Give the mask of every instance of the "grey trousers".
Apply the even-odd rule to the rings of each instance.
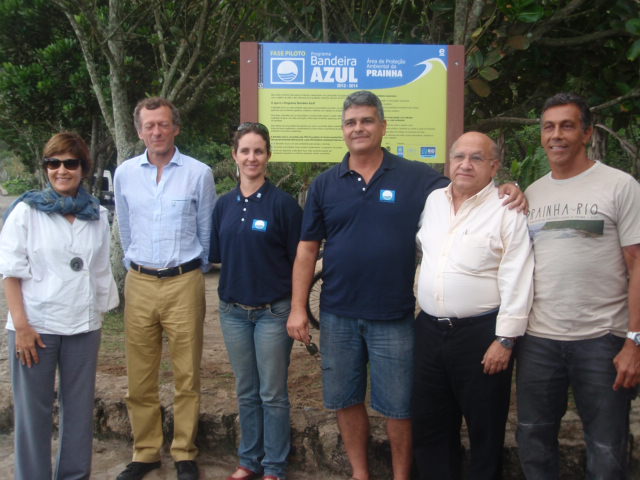
[[[15,352],[15,332],[8,331],[8,346],[12,378],[14,412],[15,480],[81,480],[90,479],[93,430],[93,412],[97,358],[101,337],[101,330],[67,336],[46,334],[40,335],[47,348],[38,348],[39,363],[29,368],[18,361]],[[59,377],[58,400],[60,410],[59,441],[55,474],[51,471],[51,441],[53,425],[53,407],[56,395],[55,388],[56,369]]]

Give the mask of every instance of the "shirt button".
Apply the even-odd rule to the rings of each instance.
[[[362,191],[365,191],[366,189],[366,187],[364,187],[363,186]]]
[[[241,221],[244,222],[245,220],[245,218],[241,218]]]
[[[246,211],[246,208],[243,208],[243,211]]]
[[[359,182],[363,180],[362,179],[360,176],[358,179]]]
[[[248,202],[248,199],[245,199],[244,201],[245,203]]]

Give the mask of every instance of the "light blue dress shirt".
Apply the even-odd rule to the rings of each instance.
[[[201,257],[203,271],[208,270],[208,256],[210,240],[212,212],[216,199],[215,183],[211,169],[203,163],[179,152],[177,147],[173,157],[164,168],[160,182],[156,182],[158,168],[147,160],[147,152],[126,161],[117,168],[114,179],[116,208],[125,264],[128,270],[131,261],[143,266],[155,268],[173,267]]]

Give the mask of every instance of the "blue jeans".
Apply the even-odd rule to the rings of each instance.
[[[241,432],[241,439],[238,451],[240,465],[256,472],[264,471],[264,475],[274,475],[284,479],[286,473],[287,459],[290,449],[290,407],[287,385],[289,360],[293,341],[287,334],[286,324],[290,308],[290,299],[271,304],[269,308],[251,310],[220,300],[220,320],[225,343],[236,378],[236,384]]]
[[[583,424],[586,447],[586,479],[617,480],[627,478],[627,445],[629,433],[629,416],[630,404],[636,389],[621,389],[615,392],[612,388],[616,375],[613,359],[623,346],[625,339],[609,334],[599,338],[574,341],[559,341],[527,335],[519,340],[516,365],[517,373],[518,418],[517,437],[520,460],[524,474],[528,480],[553,480],[559,478],[558,432],[561,420],[567,409],[568,389],[571,385],[579,415]]]
[[[396,419],[408,419],[411,415],[411,398],[413,374],[414,317],[412,312],[403,318],[391,320],[369,320],[341,317],[325,312],[321,312],[321,344],[323,379],[323,393],[325,408],[333,410],[339,410],[364,402],[367,383],[368,363],[370,367],[371,387],[371,407],[386,417]]]

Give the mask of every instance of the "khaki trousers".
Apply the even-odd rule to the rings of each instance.
[[[185,274],[167,278],[158,278],[133,271],[128,271],[125,282],[125,328],[128,381],[127,405],[134,438],[134,448],[133,461],[152,462],[159,460],[163,439],[161,409],[158,384],[163,332],[167,337],[175,381],[174,414],[174,435],[171,447],[171,455],[175,461],[192,460],[197,456],[198,450],[195,445],[200,405],[200,376],[199,371],[202,353],[203,325],[205,306],[203,273],[197,269]]]

